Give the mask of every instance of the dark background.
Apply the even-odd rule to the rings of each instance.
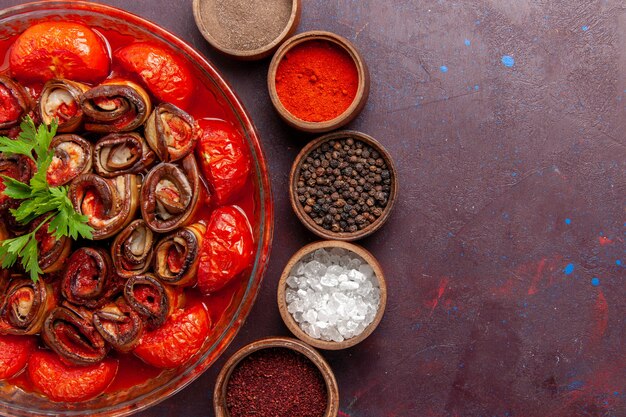
[[[400,194],[389,223],[372,237],[359,242],[379,258],[388,279],[389,297],[386,314],[377,331],[359,346],[340,352],[324,352],[339,381],[342,417],[447,416],[523,417],[626,416],[626,244],[626,3],[622,0],[486,0],[458,1],[304,0],[300,30],[325,29],[343,35],[358,45],[370,68],[373,81],[369,103],[350,127],[375,136],[392,154],[399,170]],[[110,1],[102,2],[121,7],[156,22],[192,44],[215,64],[240,96],[258,128],[270,168],[276,211],[275,236],[269,269],[253,312],[231,346],[216,364],[185,390],[141,416],[213,416],[211,396],[216,375],[227,357],[244,344],[268,335],[289,335],[280,318],[275,301],[277,280],[288,258],[303,245],[316,239],[297,220],[288,203],[287,182],[291,161],[309,137],[285,127],[274,112],[265,86],[269,60],[247,64],[226,59],[211,51],[194,24],[191,0]],[[2,8],[21,2],[1,0]]]

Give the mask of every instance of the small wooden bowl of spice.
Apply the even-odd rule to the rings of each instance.
[[[370,79],[367,67],[362,57],[353,44],[346,39],[331,32],[319,31],[311,31],[300,34],[289,39],[278,49],[270,64],[268,75],[268,87],[272,103],[283,120],[294,128],[311,133],[320,133],[334,130],[352,121],[362,110],[368,98],[370,87]]]
[[[397,172],[390,155],[380,143],[370,136],[356,131],[338,131],[323,136],[311,142],[300,151],[292,166],[290,176],[290,199],[292,207],[297,216],[308,229],[322,238],[349,241],[360,239],[373,233],[381,227],[387,220],[397,197]]]
[[[282,416],[317,417],[336,417],[339,409],[339,397],[337,383],[331,368],[321,355],[311,347],[298,340],[281,337],[271,337],[254,342],[237,351],[225,364],[217,378],[213,399],[216,417],[269,417]]]
[[[280,314],[287,327],[297,337],[308,344],[321,349],[336,350],[352,347],[367,338],[375,329],[382,319],[386,305],[387,295],[386,283],[380,264],[368,251],[361,247],[350,243],[339,241],[322,241],[306,245],[290,258],[278,282],[277,301]]]
[[[257,60],[270,56],[279,46],[286,39],[294,33],[299,23],[301,14],[301,0],[193,0],[193,7],[194,18],[200,31],[209,44],[222,53],[234,58],[244,60]]]

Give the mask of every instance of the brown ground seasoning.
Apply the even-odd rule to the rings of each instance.
[[[200,12],[203,20],[211,30],[211,34],[217,43],[225,48],[243,51],[251,51],[265,46],[277,38],[288,24],[292,10],[292,0],[206,0],[200,2]]]
[[[231,417],[322,417],[326,411],[327,403],[327,393],[325,384],[321,373],[311,361],[302,355],[289,349],[283,348],[266,348],[253,353],[241,361],[230,376],[226,391],[226,404]]]

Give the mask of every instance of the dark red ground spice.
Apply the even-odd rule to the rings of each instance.
[[[302,355],[289,349],[283,348],[267,348],[253,353],[241,361],[230,376],[226,392],[226,404],[231,417],[322,417],[326,411],[327,403],[327,393],[325,384],[321,373],[311,361]]]

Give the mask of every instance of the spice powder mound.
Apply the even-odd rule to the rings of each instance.
[[[352,103],[356,96],[359,80],[356,64],[350,55],[341,47],[332,42],[312,40],[297,45],[284,56],[278,66],[275,79],[277,94],[281,103],[296,118],[309,122],[322,122],[331,120],[341,115]]]
[[[220,46],[233,50],[252,51],[263,47],[276,40],[286,27],[291,16],[293,5],[293,0],[206,0],[200,2],[200,16],[207,26],[211,28],[211,35]]]
[[[296,186],[297,198],[304,211],[318,226],[335,233],[354,233],[367,227],[381,217],[389,201],[392,180],[391,172],[381,154],[366,143],[350,138],[327,141],[309,153],[301,165]]]
[[[311,361],[299,353],[285,348],[268,348],[254,352],[240,362],[230,376],[226,390],[226,403],[230,417],[244,417],[248,416],[265,417],[287,416],[300,417],[322,417],[326,411],[328,398],[325,383],[320,372]]]

